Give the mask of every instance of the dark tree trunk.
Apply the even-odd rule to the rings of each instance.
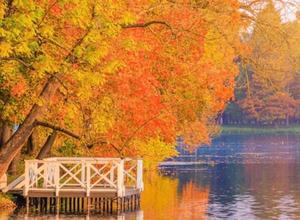
[[[3,144],[2,137],[3,130],[3,126],[0,122],[0,151],[2,147],[4,143]]]
[[[45,158],[50,151],[50,150],[54,143],[57,136],[57,131],[52,131],[54,132],[50,135],[48,137],[46,141],[39,152],[39,153],[36,158],[37,159],[41,159]]]
[[[3,145],[7,142],[12,135],[13,133],[11,126],[9,126],[8,122],[4,122],[3,124],[2,135],[2,141]],[[18,161],[20,157],[20,153],[19,152],[11,163],[10,162],[9,170],[12,175],[16,175],[17,171],[17,165],[19,161]]]
[[[4,122],[2,128],[1,140],[3,144],[2,145],[4,148],[4,145],[9,139],[12,135],[12,129],[8,122]]]
[[[19,161],[21,156],[21,152],[18,152],[17,154],[11,163],[9,167],[9,170],[10,174],[15,175],[13,176],[17,175],[17,167],[20,161]]]
[[[43,102],[48,104],[40,105],[34,104],[26,117],[24,121],[19,127],[17,131],[10,137],[9,141],[3,145],[0,154],[0,177],[6,173],[8,169],[9,165],[21,149],[28,139],[32,132],[35,126],[35,122],[38,117],[44,112],[46,106],[50,103],[52,98],[57,90],[58,86],[57,80],[52,76],[47,82],[44,87],[39,97],[45,101]]]
[[[29,137],[27,143],[26,150],[26,154],[31,155],[32,155],[33,152],[35,148],[34,140],[33,136],[33,132]]]

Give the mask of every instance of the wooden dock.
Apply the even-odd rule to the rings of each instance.
[[[143,190],[143,165],[142,160],[113,158],[61,158],[49,158],[42,160],[25,160],[25,170],[24,174],[8,185],[3,191],[23,195],[26,199],[26,205],[27,209],[49,211],[59,213],[89,212],[93,211],[101,213],[119,213],[128,210],[133,210],[138,208],[140,204],[140,194]]]

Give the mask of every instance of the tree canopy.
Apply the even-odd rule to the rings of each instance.
[[[211,136],[217,133],[216,119],[233,96],[234,82],[238,69],[234,61],[238,55],[246,55],[250,47],[241,40],[241,30],[245,30],[256,17],[252,13],[256,6],[264,1],[248,1],[242,2],[235,0],[194,1],[182,0],[178,1],[160,0],[149,1],[95,0],[2,0],[0,6],[0,118],[3,137],[8,129],[18,126],[10,137],[2,140],[0,159],[0,176],[6,171],[10,163],[34,133],[40,146],[53,130],[59,133],[55,146],[63,155],[66,146],[79,147],[83,154],[99,155],[140,156],[153,160],[160,160],[175,154],[174,145],[176,137],[183,136],[187,147],[190,151],[201,143],[209,143]]]

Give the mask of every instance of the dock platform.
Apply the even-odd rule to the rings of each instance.
[[[130,209],[134,210],[140,206],[140,194],[143,190],[143,160],[126,158],[125,159],[117,158],[82,158],[78,157],[74,158],[60,157],[50,158],[40,160],[25,160],[25,173],[8,185],[3,191],[24,196],[26,200],[26,206],[28,210],[33,208],[38,209],[51,210],[59,213],[67,210],[71,212],[79,211],[84,212],[95,211],[103,213],[107,213],[122,212]]]

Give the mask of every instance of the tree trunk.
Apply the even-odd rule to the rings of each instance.
[[[51,148],[54,143],[57,136],[57,131],[52,131],[54,132],[50,135],[48,137],[45,143],[39,152],[39,153],[36,158],[37,159],[41,159],[45,158],[45,157],[49,152]]]
[[[12,135],[13,133],[11,126],[6,122],[4,122],[3,126],[2,137],[2,141],[3,145],[7,142]],[[12,175],[16,175],[17,171],[17,165],[19,161],[18,161],[20,157],[20,153],[17,154],[17,155],[11,163],[9,167],[10,172]]]
[[[7,142],[12,135],[13,133],[12,129],[6,121],[5,123],[4,121],[3,126],[1,137],[2,135],[1,140],[1,141],[3,145]],[[16,175],[18,159],[20,158],[20,153],[18,153],[16,157],[11,163],[9,167],[10,172],[14,175]]]
[[[2,135],[1,140],[3,144],[2,143],[3,148],[5,144],[9,139],[12,135],[12,129],[9,125],[8,122],[4,122],[3,124],[2,131]]]
[[[4,144],[2,140],[3,126],[1,123],[0,121],[0,151],[3,145]]]
[[[21,155],[21,152],[19,151],[11,163],[9,167],[9,172],[10,174],[15,176],[16,174],[17,176],[17,166],[18,166]]]
[[[33,137],[33,132],[29,137],[27,143],[26,150],[26,154],[28,155],[32,155],[33,152],[35,148],[34,138]]]
[[[25,119],[23,123],[19,126],[18,130],[14,133],[7,143],[5,143],[1,151],[0,156],[0,177],[6,173],[9,165],[21,149],[28,139],[32,132],[35,126],[35,122],[38,117],[43,113],[46,107],[49,103],[57,90],[59,85],[57,81],[54,77],[51,77],[46,83],[40,95],[40,99],[41,98],[45,104],[41,105],[34,104]]]

